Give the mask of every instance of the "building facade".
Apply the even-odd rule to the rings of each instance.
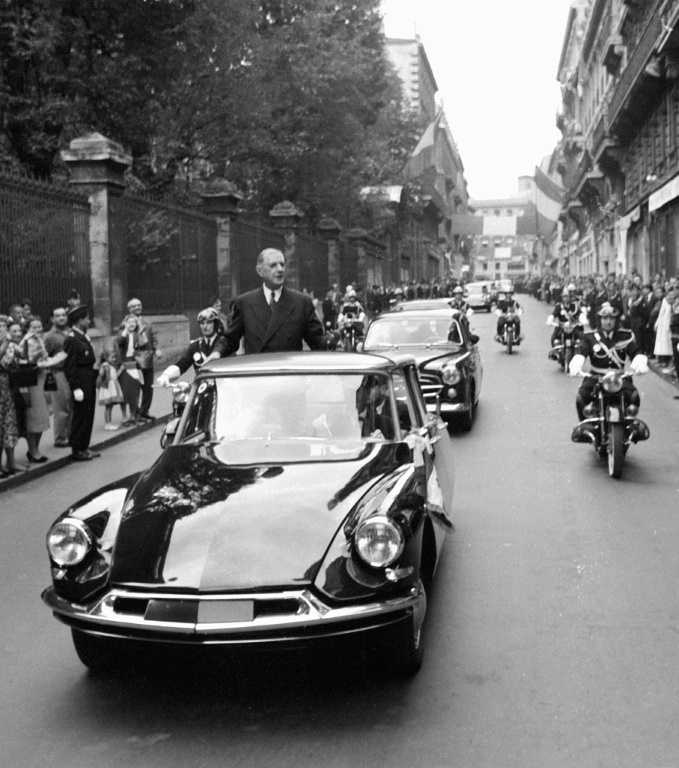
[[[563,135],[559,150],[559,169],[568,194],[562,213],[564,236],[560,254],[562,269],[566,264],[572,275],[637,272],[646,280],[657,274],[668,276],[679,273],[679,148],[676,142],[679,130],[679,0],[576,0],[571,7],[557,75],[562,87],[562,107],[556,122]]]

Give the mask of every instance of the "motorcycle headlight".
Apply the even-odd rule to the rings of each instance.
[[[361,559],[370,566],[376,568],[387,567],[398,559],[404,549],[404,537],[399,527],[386,517],[380,516],[370,518],[359,526],[355,534],[354,539],[356,550]]]
[[[618,393],[622,388],[622,378],[618,373],[612,372],[605,375],[602,380],[602,386],[605,391],[609,393]]]
[[[54,562],[61,566],[72,566],[82,562],[90,550],[93,542],[92,535],[82,521],[74,519],[64,519],[52,527],[48,533],[46,542],[49,555]]]
[[[453,366],[447,366],[443,369],[442,373],[442,377],[443,381],[446,385],[450,385],[457,384],[461,379],[461,374],[457,366],[451,365]]]

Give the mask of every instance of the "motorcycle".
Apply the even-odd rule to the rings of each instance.
[[[505,345],[507,353],[511,355],[514,346],[520,344],[521,340],[521,336],[519,332],[519,313],[513,310],[509,310],[504,314],[505,322],[502,334],[495,337],[499,342]]]
[[[345,352],[356,351],[359,342],[363,336],[363,323],[358,320],[347,320],[342,330],[342,341],[343,347]]]
[[[556,361],[560,366],[564,372],[568,373],[569,366],[575,352],[575,348],[578,337],[582,327],[571,320],[559,324],[560,332],[553,346],[548,355],[549,358]]]
[[[650,431],[647,425],[637,418],[638,406],[628,402],[627,394],[623,385],[624,380],[632,378],[631,374],[616,370],[610,370],[604,374],[580,373],[582,377],[593,376],[597,378],[592,401],[585,406],[583,413],[585,417],[574,429],[571,436],[572,442],[591,443],[600,457],[607,457],[609,476],[616,479],[621,477],[624,458],[631,444],[649,439]]]

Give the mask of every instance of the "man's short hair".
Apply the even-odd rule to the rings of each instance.
[[[142,304],[141,300],[140,300],[136,298],[131,298],[127,303],[127,308],[129,309],[131,305],[135,304],[137,303]]]
[[[257,267],[263,264],[265,258],[270,255],[274,254],[282,256],[285,260],[285,255],[280,249],[272,248],[266,248],[260,252],[257,259]]]

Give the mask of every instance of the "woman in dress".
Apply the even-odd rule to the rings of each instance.
[[[139,350],[139,321],[136,315],[129,315],[124,319],[122,329],[116,339],[116,346],[119,365],[118,370],[118,378],[125,402],[130,410],[130,417],[122,422],[123,427],[145,422],[138,419],[139,401],[141,391],[142,375],[137,363],[136,356]]]
[[[18,348],[12,340],[9,332],[8,317],[0,314],[0,459],[3,452],[6,456],[6,465],[0,468],[0,478],[4,478],[21,470],[16,465],[14,457],[14,450],[19,437],[19,429],[13,391],[9,378],[9,369],[14,366],[18,352]]]
[[[26,438],[28,446],[27,457],[29,463],[45,463],[49,458],[40,452],[40,441],[43,433],[50,428],[50,414],[44,388],[47,370],[50,365],[60,361],[54,359],[50,359],[43,341],[43,326],[41,318],[37,316],[33,316],[29,319],[27,331],[22,341],[22,355],[27,362],[38,366],[38,376],[36,385],[28,387],[28,407],[26,413]]]

